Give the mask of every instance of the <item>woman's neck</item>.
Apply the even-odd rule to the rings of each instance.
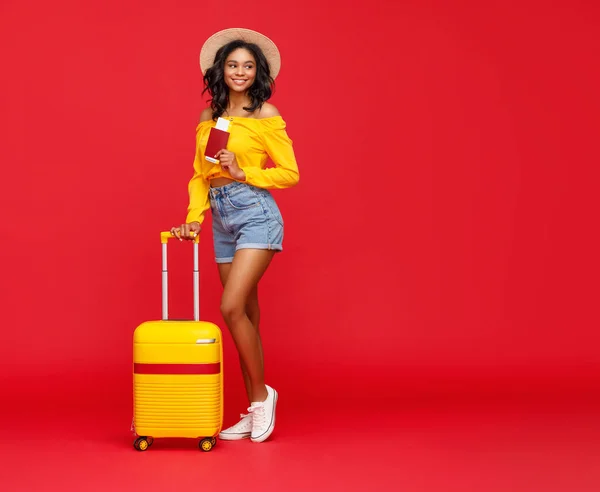
[[[229,104],[227,110],[228,113],[240,113],[244,112],[244,107],[249,107],[251,103],[250,99],[246,93],[239,93],[230,91],[229,98]]]

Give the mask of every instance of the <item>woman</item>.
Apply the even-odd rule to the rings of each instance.
[[[280,67],[279,51],[272,41],[260,34],[246,29],[229,29],[212,35],[202,48],[200,62],[204,76],[205,90],[211,95],[210,106],[203,111],[197,129],[194,173],[188,186],[190,199],[186,223],[171,229],[171,233],[180,239],[192,239],[200,232],[205,213],[210,208],[212,212],[214,249],[223,289],[221,312],[237,348],[249,403],[248,414],[242,414],[239,422],[220,433],[219,438],[226,440],[236,440],[250,437],[253,442],[263,442],[273,433],[278,393],[265,383],[259,323],[258,283],[268,267],[275,253],[282,250],[283,220],[269,189],[288,188],[298,183],[299,175],[292,144],[285,130],[286,124],[275,107],[267,102],[272,93],[272,85]],[[219,117],[229,121],[229,137],[227,148],[219,150],[215,156],[217,165],[206,161],[204,153],[210,132]],[[268,156],[274,162],[275,168],[264,169]]]

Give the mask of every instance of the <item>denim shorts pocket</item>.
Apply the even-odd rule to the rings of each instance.
[[[267,195],[263,197],[266,205],[269,211],[271,216],[282,226],[284,226],[283,218],[278,206],[271,194],[267,194]]]
[[[225,196],[227,201],[234,209],[239,210],[245,210],[254,207],[258,206],[260,203],[258,196],[253,191],[248,189],[240,193],[236,193],[232,195],[228,193]]]

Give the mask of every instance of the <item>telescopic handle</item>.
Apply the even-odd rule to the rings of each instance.
[[[162,258],[162,320],[168,320],[168,278],[167,255],[167,244],[169,239],[177,238],[169,232],[161,232]],[[199,322],[199,267],[198,254],[199,234],[193,240],[193,288],[194,310],[194,320]]]

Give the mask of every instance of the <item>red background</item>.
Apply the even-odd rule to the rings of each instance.
[[[481,2],[307,1],[292,3],[230,1],[211,5],[188,1],[22,2],[4,0],[0,8],[1,213],[0,241],[3,269],[0,279],[2,311],[0,354],[3,411],[26,418],[109,419],[115,436],[127,434],[131,408],[131,343],[133,330],[142,321],[160,317],[160,248],[157,233],[184,219],[194,150],[194,130],[203,106],[198,55],[202,42],[215,31],[234,25],[266,32],[279,46],[283,63],[274,100],[286,120],[302,174],[297,188],[274,192],[286,220],[285,252],[278,256],[261,284],[262,325],[268,381],[280,391],[288,421],[300,418],[294,411],[315,405],[334,409],[326,424],[335,427],[336,414],[357,414],[363,433],[379,429],[377,420],[359,420],[395,410],[416,399],[475,401],[522,398],[590,402],[600,382],[598,291],[598,215],[599,11],[591,2],[506,2],[483,6]],[[191,245],[170,245],[171,315],[178,318],[191,315]],[[214,264],[209,220],[204,227],[201,248],[201,316],[224,327],[219,312],[220,286]],[[226,424],[243,409],[243,391],[233,344],[226,333]]]

